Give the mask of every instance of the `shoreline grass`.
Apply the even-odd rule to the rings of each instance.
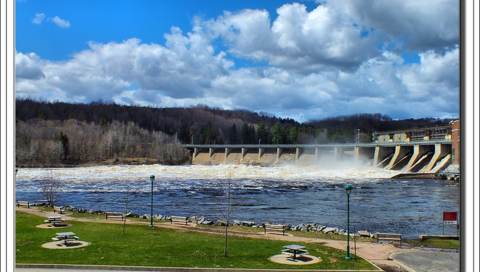
[[[85,248],[62,250],[51,250],[42,248],[41,244],[49,242],[58,230],[52,229],[41,229],[34,227],[43,222],[43,218],[17,211],[16,216],[16,258],[17,263],[54,264],[126,265],[131,266],[183,267],[244,268],[301,269],[368,269],[375,270],[375,267],[365,260],[358,258],[354,260],[344,260],[345,252],[319,244],[309,243],[305,244],[310,254],[321,258],[322,262],[313,265],[301,266],[291,266],[272,263],[268,259],[271,255],[279,254],[282,247],[289,242],[229,236],[229,257],[223,257],[223,250],[224,240],[222,236],[217,235],[159,228],[151,229],[147,226],[139,225],[130,225],[125,228],[127,233],[123,234],[121,225],[74,221],[67,231],[74,231],[83,241],[87,241],[92,244]]]
[[[428,239],[422,240],[418,239],[412,240],[407,240],[406,242],[410,245],[416,247],[436,248],[439,249],[460,249],[460,242],[459,240],[449,239],[430,238]]]

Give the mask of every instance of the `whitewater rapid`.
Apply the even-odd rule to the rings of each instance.
[[[227,190],[231,196],[231,219],[254,221],[258,223],[270,222],[282,224],[314,223],[341,228],[345,226],[345,209],[345,183],[353,183],[353,189],[351,195],[352,227],[357,230],[364,229],[374,232],[391,232],[400,233],[406,237],[416,237],[424,233],[442,233],[442,212],[446,210],[454,211],[459,209],[460,197],[458,184],[446,183],[440,180],[427,180],[389,179],[400,172],[376,168],[365,164],[326,162],[313,165],[299,165],[295,164],[271,166],[267,167],[246,165],[191,165],[177,166],[155,165],[125,165],[64,168],[18,168],[16,188],[16,199],[32,202],[39,202],[45,199],[42,189],[42,180],[58,180],[58,205],[70,205],[78,208],[96,211],[124,211],[128,201],[128,210],[139,215],[149,213],[152,196],[151,191],[150,175],[156,175],[153,191],[154,214],[186,216],[203,216],[209,219],[224,219]]]
[[[147,180],[151,175],[155,175],[157,181],[168,180],[213,180],[236,179],[263,180],[296,181],[312,181],[319,179],[335,182],[346,180],[353,183],[380,179],[389,178],[401,172],[357,164],[349,165],[284,165],[267,167],[247,165],[188,165],[174,166],[155,164],[157,165],[107,165],[83,167],[61,168],[19,168],[16,177],[17,181],[28,181],[52,179],[60,181],[77,183],[86,182],[115,181],[140,181]]]

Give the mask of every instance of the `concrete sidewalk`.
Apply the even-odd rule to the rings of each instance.
[[[392,258],[403,266],[406,270],[413,272],[413,271],[418,272],[455,272],[460,271],[460,263],[459,252],[453,251],[436,250],[418,249],[415,249],[404,252],[398,253],[392,255]]]
[[[91,272],[95,271],[104,272],[124,272],[128,271],[141,272],[150,272],[155,271],[168,272],[211,272],[215,271],[220,272],[276,272],[280,271],[289,272],[306,272],[319,271],[324,272],[333,271],[352,272],[356,272],[353,270],[321,270],[298,269],[293,268],[287,269],[233,269],[225,268],[221,269],[203,268],[164,268],[160,269],[154,268],[142,270],[143,269],[123,269],[119,270],[112,268],[104,267],[104,269],[87,269],[71,267],[72,268],[16,268],[15,271],[22,272],[47,272],[51,271],[58,272]],[[363,271],[373,271],[371,270],[360,270]]]

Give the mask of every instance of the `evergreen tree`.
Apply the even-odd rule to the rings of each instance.
[[[255,144],[257,143],[257,139],[254,127],[249,125],[246,123],[245,122],[242,126],[241,131],[241,143],[244,144]]]
[[[60,141],[62,146],[62,150],[63,154],[62,155],[62,159],[63,161],[67,161],[69,156],[69,140],[67,135],[62,132],[61,131],[59,138]]]
[[[284,143],[284,136],[282,128],[279,123],[275,123],[272,127],[271,129],[272,141],[273,144],[280,144]]]
[[[261,142],[263,144],[267,144],[271,143],[270,138],[269,132],[265,125],[263,124],[259,124],[257,128],[257,129],[256,133],[258,138]]]
[[[190,143],[192,139],[191,138],[192,134],[190,133],[190,129],[188,124],[184,123],[183,123],[180,128],[178,133],[178,137],[181,142],[184,143]]]
[[[237,129],[235,124],[233,124],[230,128],[228,133],[229,141],[230,144],[237,144],[239,143],[238,138],[238,134]]]
[[[288,129],[288,133],[287,140],[289,144],[293,144],[297,143],[298,133],[298,129],[295,127],[291,127]]]

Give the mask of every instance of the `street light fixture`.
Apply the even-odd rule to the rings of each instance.
[[[231,208],[231,188],[232,170],[228,170],[227,191],[227,206],[226,213],[225,232],[225,236],[224,255],[226,257],[228,257],[228,231],[229,223]]]
[[[350,248],[349,244],[350,236],[350,194],[353,188],[354,187],[350,184],[346,184],[345,186],[345,190],[347,195],[347,252],[345,258],[345,259],[349,260],[352,258],[350,254]]]
[[[150,227],[152,228],[154,227],[153,222],[153,185],[155,178],[155,176],[153,175],[150,176],[151,186],[151,200],[150,223]]]

